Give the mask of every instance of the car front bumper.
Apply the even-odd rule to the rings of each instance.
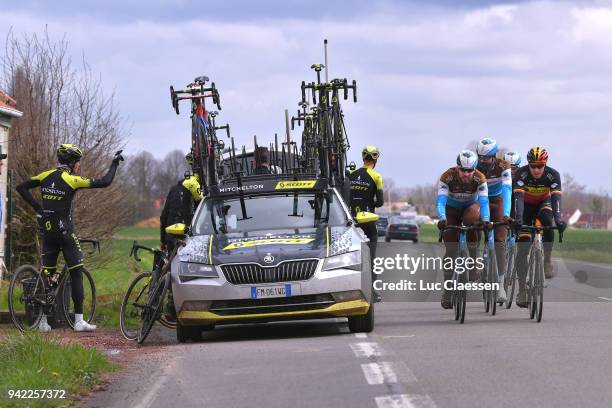
[[[239,285],[228,282],[219,266],[215,266],[218,278],[202,278],[184,282],[180,282],[174,262],[172,269],[172,283],[173,297],[179,322],[183,325],[201,325],[305,319],[358,316],[367,314],[371,301],[371,273],[345,269],[338,269],[331,271],[322,271],[323,262],[321,259],[314,275],[310,280],[300,281]],[[257,299],[253,297],[253,288],[260,288],[290,285],[291,296]],[[369,270],[369,265],[364,264],[365,270]]]

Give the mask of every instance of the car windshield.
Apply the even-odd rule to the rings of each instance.
[[[223,233],[241,233],[262,230],[293,230],[313,228],[326,225],[333,226],[341,226],[346,224],[347,219],[337,197],[331,193],[291,193],[260,196],[246,196],[242,199],[235,197],[225,199],[221,198],[206,199],[194,222],[193,235],[201,235]]]
[[[413,224],[415,223],[415,219],[414,218],[402,217],[394,217],[392,220],[392,224]]]

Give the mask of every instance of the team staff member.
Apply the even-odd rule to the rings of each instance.
[[[442,232],[447,226],[470,226],[479,224],[481,219],[487,225],[490,220],[490,214],[486,176],[476,169],[479,157],[471,150],[464,150],[457,156],[456,166],[450,168],[442,174],[439,181],[436,207],[438,219],[438,227]],[[446,230],[443,234],[446,249],[445,258],[456,258],[459,238],[459,230]],[[478,231],[470,231],[467,235],[468,246],[471,258],[476,258],[477,254],[479,235]],[[444,289],[442,295],[441,304],[444,309],[452,309],[452,291]],[[444,269],[444,280],[452,280],[453,270]],[[470,271],[472,275],[470,280],[477,280],[475,271]]]
[[[350,204],[351,212],[354,218],[360,212],[364,211],[369,212],[375,212],[375,208],[381,207],[384,203],[383,194],[383,180],[381,175],[374,170],[378,160],[380,153],[376,147],[372,146],[366,146],[362,151],[363,167],[355,170],[348,175],[348,179],[350,188]],[[376,226],[376,221],[359,225],[369,240],[370,253],[372,261],[375,257],[378,237]],[[381,302],[381,297],[379,293],[373,290],[374,302]],[[372,277],[374,282],[375,276],[373,273]]]
[[[496,157],[498,150],[498,145],[495,139],[489,138],[484,138],[478,143],[477,148],[478,161],[477,170],[484,174],[487,180],[488,196],[491,215],[491,221],[510,223],[511,206],[512,200],[512,177],[510,164],[506,161]],[[502,225],[494,228],[494,236],[496,257],[500,282],[503,282],[505,270],[505,243],[507,236],[507,227]],[[506,302],[506,295],[502,284],[500,285],[497,297],[497,302]]]
[[[57,156],[60,166],[43,172],[22,183],[17,186],[17,192],[36,210],[38,221],[43,233],[42,244],[42,253],[43,273],[47,276],[49,284],[54,285],[57,278],[56,274],[57,260],[61,251],[70,273],[75,315],[74,331],[93,331],[97,327],[83,320],[83,307],[84,295],[82,275],[83,257],[78,240],[74,232],[72,216],[72,202],[77,190],[81,189],[100,188],[108,187],[114,179],[119,162],[124,160],[120,151],[117,152],[106,175],[100,179],[90,179],[79,176],[80,168],[80,161],[83,155],[82,150],[72,144],[61,144],[57,150]],[[35,200],[29,190],[39,186],[42,194],[42,205]],[[40,331],[46,332],[51,330],[45,314],[38,326]]]
[[[517,228],[522,224],[533,225],[537,217],[544,226],[552,226],[554,220],[556,225],[563,231],[566,227],[566,223],[561,220],[561,201],[562,193],[561,178],[559,172],[552,168],[547,166],[548,156],[547,150],[538,146],[530,149],[527,155],[528,165],[518,168],[514,182],[515,224]],[[519,307],[527,307],[527,296],[525,282],[527,271],[527,254],[530,246],[519,243],[517,255],[517,273],[519,280],[519,290],[516,302]],[[554,230],[546,230],[543,235],[544,253],[544,268],[546,279],[553,278],[553,266],[551,260],[551,256],[554,238]],[[519,235],[519,242],[529,242],[532,235],[525,231]]]
[[[175,244],[175,238],[166,234],[165,228],[176,223],[181,223],[190,226],[196,206],[203,199],[199,177],[197,174],[193,174],[187,173],[184,179],[180,181],[172,187],[167,196],[160,218],[160,236],[161,246],[163,250],[167,250],[170,255],[173,252]],[[193,167],[193,158],[190,152],[185,158],[188,165]]]

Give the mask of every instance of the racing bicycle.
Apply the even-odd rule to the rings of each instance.
[[[120,314],[120,329],[125,338],[129,340],[136,340],[141,345],[148,335],[155,321],[159,320],[163,327],[176,329],[176,323],[161,313],[170,285],[170,264],[176,252],[176,248],[169,257],[165,251],[140,245],[134,240],[130,255],[139,263],[141,259],[138,255],[139,250],[143,250],[153,254],[154,261],[152,271],[145,271],[136,276],[129,285],[121,305]]]
[[[71,295],[71,278],[66,263],[59,275],[57,283],[53,283],[46,275],[32,265],[23,265],[16,270],[11,279],[8,290],[8,302],[9,312],[14,325],[22,332],[37,328],[44,314],[51,316],[56,316],[57,307],[61,306],[64,318],[70,327],[74,329],[74,306]],[[87,323],[91,323],[94,318],[96,309],[96,288],[91,274],[87,269],[82,268],[84,293],[83,318]],[[79,247],[81,243],[91,244],[91,249],[86,253],[93,254],[100,251],[100,243],[98,239],[78,239]]]
[[[544,277],[544,253],[542,236],[544,231],[549,230],[559,230],[559,243],[563,242],[563,232],[565,231],[557,226],[543,226],[537,218],[534,226],[523,225],[520,229],[531,232],[532,236],[532,240],[528,255],[528,264],[526,284],[528,308],[530,319],[536,319],[537,322],[541,322],[543,311],[543,295],[545,278]]]

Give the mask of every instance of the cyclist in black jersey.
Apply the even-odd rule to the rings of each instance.
[[[119,162],[123,160],[121,150],[117,152],[106,175],[100,179],[90,179],[79,176],[80,162],[83,155],[82,150],[72,144],[61,144],[56,152],[60,166],[43,172],[18,185],[16,190],[32,207],[36,211],[39,227],[42,232],[42,256],[43,272],[47,277],[50,284],[55,282],[58,255],[62,252],[71,277],[72,296],[75,312],[75,331],[94,331],[96,326],[83,321],[83,302],[84,298],[82,277],[83,257],[78,240],[74,232],[72,216],[72,203],[77,190],[81,189],[100,188],[108,187],[113,181]],[[29,190],[36,187],[40,187],[42,198],[42,205],[35,200]],[[42,331],[49,331],[50,327],[44,315],[38,328]]]
[[[363,167],[353,171],[348,175],[348,179],[350,188],[350,198],[349,203],[352,215],[355,217],[357,213],[364,211],[371,212],[375,212],[375,208],[381,207],[384,203],[383,192],[383,183],[382,176],[374,170],[380,154],[377,148],[373,146],[367,146],[362,150]],[[372,260],[375,258],[378,237],[376,225],[376,221],[359,225],[369,240],[370,253]],[[375,302],[379,302],[382,296],[373,290]],[[375,275],[373,275],[371,280],[375,281]]]

